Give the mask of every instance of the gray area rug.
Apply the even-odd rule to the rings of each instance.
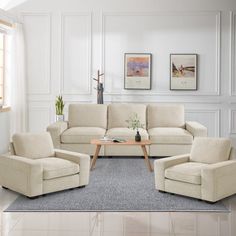
[[[46,195],[46,196],[31,200],[23,196],[19,196],[4,212],[27,211],[211,211],[228,212],[228,209],[220,202],[213,204],[208,203],[194,199],[166,193],[161,193],[156,190],[154,186],[154,173],[149,172],[143,158],[114,158],[110,159],[104,158],[97,160],[95,169],[91,173],[89,185],[84,188],[64,191],[59,192]]]

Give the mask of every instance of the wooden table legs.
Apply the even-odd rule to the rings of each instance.
[[[149,170],[149,171],[153,171],[153,168],[148,157],[148,153],[147,152],[146,147],[145,145],[141,145],[141,149],[142,148],[145,160],[146,163]],[[91,166],[90,168],[91,170],[95,167],[96,161],[100,151],[101,147],[101,145],[97,144],[96,146],[96,150],[91,162]]]
[[[101,148],[101,145],[97,145],[96,148],[96,150],[91,162],[91,169],[90,167],[91,171],[95,166],[97,158]]]
[[[148,170],[152,172],[153,170],[153,168],[148,157],[148,152],[147,154],[146,146],[145,145],[141,145],[141,147],[143,151],[144,157],[148,168],[150,169]]]

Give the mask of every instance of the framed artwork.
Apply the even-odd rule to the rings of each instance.
[[[197,54],[170,54],[170,90],[197,90]]]
[[[151,88],[151,73],[152,59],[152,55],[149,53],[125,53],[124,58],[124,89],[135,90],[150,90]]]

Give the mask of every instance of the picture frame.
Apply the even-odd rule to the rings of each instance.
[[[198,54],[170,54],[170,90],[177,90],[186,91],[197,90],[198,83],[197,79],[198,65]]]
[[[124,56],[124,89],[131,90],[151,90],[152,65],[152,54],[150,53],[125,53]]]

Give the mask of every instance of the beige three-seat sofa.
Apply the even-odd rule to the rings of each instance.
[[[126,121],[136,112],[140,120],[144,127],[139,129],[143,140],[150,139],[152,144],[148,148],[148,152],[150,156],[171,156],[190,152],[191,147],[194,137],[207,136],[207,128],[197,122],[191,121],[185,121],[184,105],[170,104],[154,104],[150,105],[140,104],[130,104],[117,103],[108,105],[100,104],[69,104],[68,122],[57,122],[51,125],[47,129],[53,138],[54,147],[72,151],[76,151],[93,155],[95,150],[95,146],[90,144],[91,139],[98,139],[106,135],[113,137],[118,137],[126,139],[134,139],[136,131],[129,129]],[[105,146],[99,154],[107,156],[118,156],[125,155],[130,156],[143,155],[142,150],[134,146],[121,147],[113,146]]]

